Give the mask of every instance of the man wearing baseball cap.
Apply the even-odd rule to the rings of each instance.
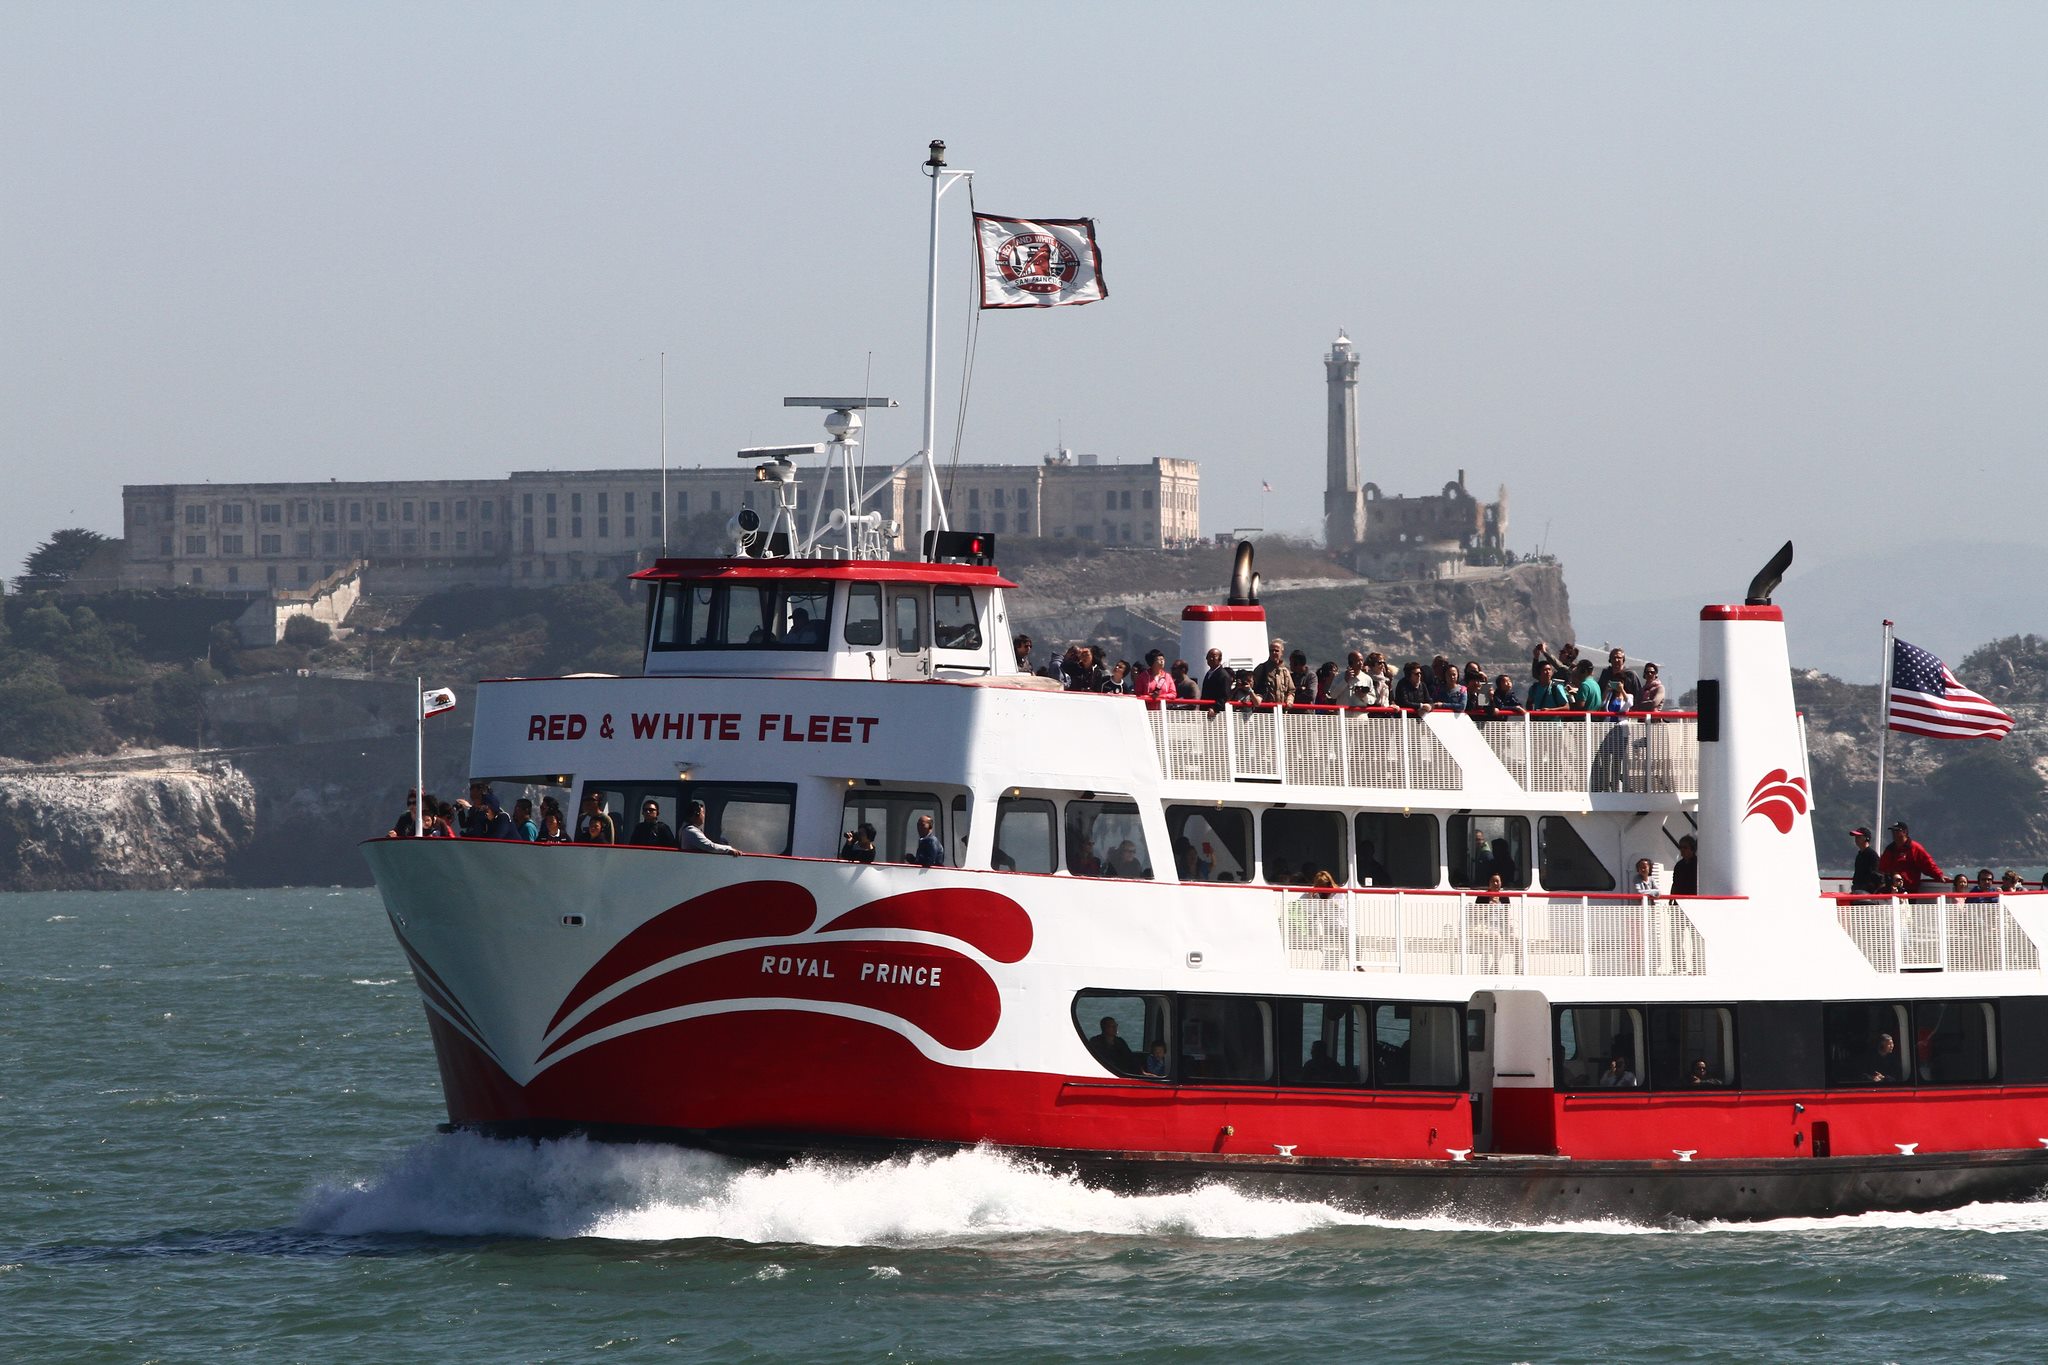
[[[1873,846],[1871,831],[1866,827],[1859,826],[1850,832],[1857,849],[1850,890],[1857,893],[1878,892],[1884,888],[1884,878],[1879,870],[1879,857]]]
[[[1923,846],[1911,838],[1907,822],[1899,821],[1890,826],[1891,841],[1879,859],[1879,871],[1885,874],[1897,873],[1903,878],[1905,891],[1910,894],[1918,891],[1921,878],[1925,876],[1939,882],[1946,880],[1942,870]]]

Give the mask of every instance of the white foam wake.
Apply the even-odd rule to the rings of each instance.
[[[680,1148],[599,1144],[576,1138],[540,1143],[498,1141],[460,1132],[424,1140],[370,1178],[327,1183],[310,1194],[296,1224],[303,1231],[350,1236],[407,1234],[438,1236],[592,1237],[637,1241],[704,1239],[826,1246],[940,1245],[964,1240],[1058,1234],[1267,1240],[1334,1228],[1382,1228],[1413,1232],[1631,1235],[1826,1234],[1883,1229],[1953,1230],[1992,1233],[2048,1230],[2048,1203],[1985,1204],[1946,1212],[1664,1227],[1594,1220],[1504,1225],[1440,1214],[1408,1218],[1378,1217],[1215,1185],[1180,1193],[1137,1195],[1110,1193],[990,1150],[859,1164],[816,1161],[767,1168]]]

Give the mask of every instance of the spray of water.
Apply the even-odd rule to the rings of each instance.
[[[427,1138],[368,1179],[330,1181],[309,1194],[297,1223],[302,1231],[345,1236],[412,1235],[614,1239],[636,1241],[703,1239],[825,1246],[912,1246],[1041,1235],[1276,1239],[1329,1229],[1386,1228],[1425,1232],[1529,1232],[1612,1235],[1789,1234],[1895,1228],[1997,1232],[2048,1230],[2048,1204],[1977,1205],[1938,1214],[1878,1214],[1848,1219],[1797,1219],[1670,1229],[1602,1220],[1502,1226],[1445,1216],[1393,1219],[1243,1192],[1223,1185],[1159,1195],[1114,1194],[991,1150],[855,1164],[818,1161],[769,1168],[679,1148],[599,1144],[575,1138],[536,1143],[500,1141],[459,1133]]]

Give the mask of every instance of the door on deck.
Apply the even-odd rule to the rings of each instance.
[[[1477,1150],[1501,1153],[1550,1154],[1555,1152],[1554,1092],[1550,1002],[1543,993],[1529,989],[1475,992],[1468,1006],[1468,1066]]]
[[[889,652],[889,677],[897,679],[914,679],[928,677],[931,670],[926,627],[926,593],[922,587],[893,587],[889,594],[888,636]]]

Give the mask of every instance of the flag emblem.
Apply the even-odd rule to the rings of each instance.
[[[451,688],[440,688],[423,692],[421,699],[421,713],[423,719],[456,708],[456,698]]]
[[[1107,297],[1092,219],[1051,219],[1029,220],[978,213],[974,215],[982,283],[982,308],[1027,308],[1091,303]]]
[[[2002,740],[2014,727],[2014,717],[1979,694],[1961,685],[1941,660],[1929,652],[1894,637],[1887,721],[1889,729],[1939,738],[1967,738],[1986,737]]]

